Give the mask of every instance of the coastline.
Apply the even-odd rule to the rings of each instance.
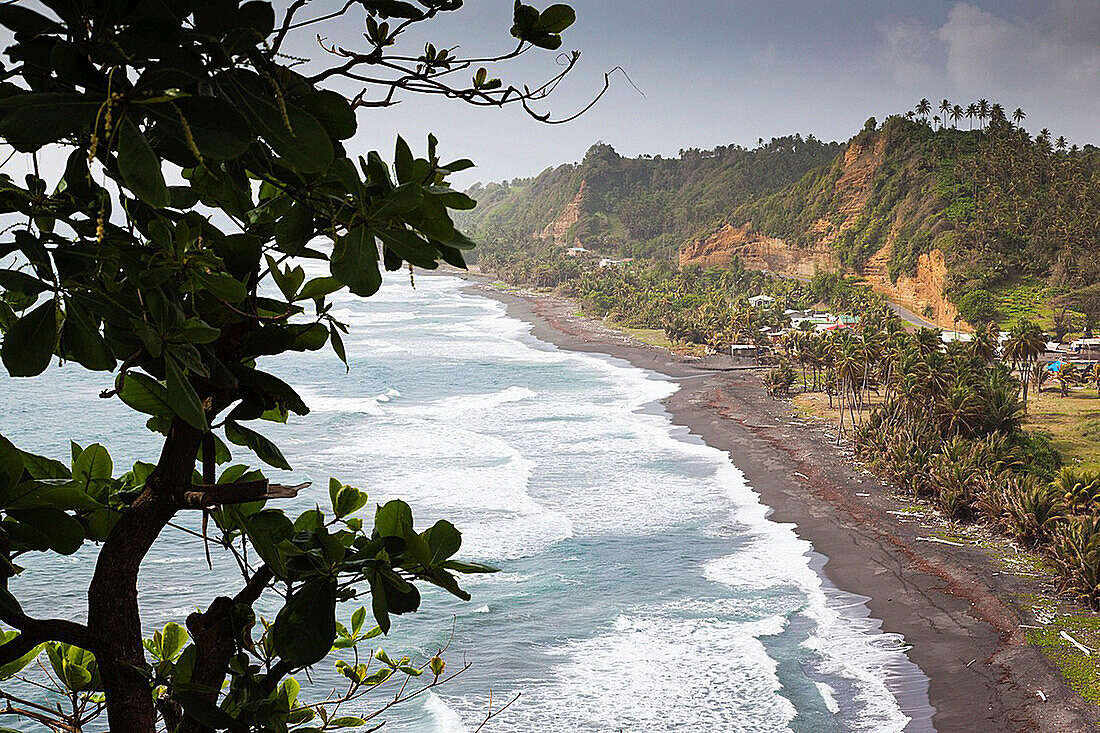
[[[1029,621],[1017,607],[1003,599],[1045,592],[1041,579],[1006,574],[981,547],[936,541],[936,528],[906,514],[908,504],[889,487],[854,464],[844,446],[837,446],[824,431],[806,424],[787,403],[768,398],[755,371],[706,371],[666,350],[641,343],[598,322],[574,315],[575,305],[561,298],[539,294],[506,292],[478,284],[482,279],[469,278],[471,292],[503,302],[510,316],[531,324],[534,337],[564,349],[608,355],[672,378],[681,388],[663,403],[676,425],[682,425],[709,445],[726,452],[770,510],[770,519],[794,525],[795,534],[811,543],[824,560],[822,574],[840,590],[865,597],[870,615],[882,622],[882,631],[902,634],[910,647],[906,656],[928,677],[928,695],[936,731],[1078,731],[1096,728],[1100,711],[1077,695],[1039,649],[1026,643],[1021,626]]]

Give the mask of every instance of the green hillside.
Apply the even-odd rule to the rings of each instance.
[[[944,294],[970,323],[1035,319],[1057,333],[1090,332],[1100,319],[1100,148],[1068,146],[1045,130],[1033,137],[1019,124],[1008,121],[1000,105],[986,105],[986,113],[970,117],[968,129],[929,120],[915,112],[888,117],[881,126],[873,118],[846,144],[820,142],[813,137],[789,136],[749,150],[736,146],[682,150],[677,158],[624,158],[606,143],[592,146],[581,163],[562,165],[530,179],[476,186],[469,192],[480,204],[461,222],[480,245],[483,264],[502,264],[521,274],[556,270],[551,285],[578,269],[551,263],[563,247],[579,244],[598,253],[675,261],[683,246],[702,241],[727,225],[751,224],[754,232],[786,241],[797,257],[801,247],[832,250],[845,273],[864,276],[888,289],[902,277],[915,276],[920,257],[937,249],[947,266]]]
[[[673,257],[685,239],[706,232],[738,206],[797,181],[810,170],[833,160],[843,147],[837,143],[824,143],[812,137],[791,136],[777,139],[752,150],[732,145],[708,150],[684,149],[676,159],[651,156],[624,159],[610,145],[599,143],[590,148],[582,162],[549,169],[537,177],[500,184],[477,185],[468,192],[480,205],[461,222],[488,253],[530,243],[531,235],[562,215],[584,186],[579,202],[579,218],[569,229],[569,239],[594,250],[623,255]]]

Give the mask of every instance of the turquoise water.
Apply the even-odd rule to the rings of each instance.
[[[430,655],[451,637],[451,666],[465,658],[472,667],[455,681],[394,711],[385,730],[427,732],[473,731],[488,709],[490,690],[496,707],[519,692],[519,698],[487,731],[909,731],[929,729],[926,679],[906,660],[904,639],[880,631],[858,597],[835,590],[818,574],[822,559],[786,525],[774,523],[729,457],[673,426],[658,402],[676,390],[672,382],[616,360],[562,351],[531,338],[527,325],[506,316],[500,303],[461,292],[462,281],[448,277],[419,277],[414,288],[397,277],[367,302],[338,298],[336,308],[352,330],[346,340],[351,373],[333,357],[295,356],[266,361],[268,368],[299,389],[314,412],[288,426],[264,426],[264,432],[279,442],[296,471],[280,479],[315,481],[292,508],[326,507],[329,474],[369,491],[374,503],[400,497],[412,504],[419,527],[446,517],[464,532],[464,558],[495,563],[503,572],[464,581],[475,598],[466,604],[429,589],[422,613],[397,619],[386,649]],[[95,396],[111,380],[66,367],[35,381],[10,381],[0,395],[0,426],[14,442],[65,457],[69,439],[107,444],[121,466],[138,459],[155,460],[157,447],[138,416]],[[141,577],[141,607],[152,628],[203,606],[237,576],[230,559],[215,557],[214,571],[207,570],[201,544],[174,530],[156,544]],[[85,602],[75,581],[90,577],[94,548],[45,569],[32,562],[17,586],[32,611],[83,617]],[[337,680],[329,668],[314,677],[319,687]]]

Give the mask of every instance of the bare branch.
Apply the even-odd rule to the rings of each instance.
[[[207,509],[217,506],[239,504],[264,500],[294,498],[301,490],[310,486],[311,481],[292,486],[272,484],[265,480],[223,484],[202,484],[192,485],[191,490],[183,493],[180,502],[180,509]]]

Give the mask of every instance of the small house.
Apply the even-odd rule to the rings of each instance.
[[[565,252],[565,256],[574,258],[581,257],[588,254],[589,250],[580,245],[568,248]]]
[[[730,347],[730,355],[735,358],[756,358],[758,354],[758,350],[756,344],[732,344]]]
[[[774,298],[770,296],[761,294],[763,295],[758,295],[748,298],[748,302],[751,307],[756,308],[766,307],[775,302]]]

